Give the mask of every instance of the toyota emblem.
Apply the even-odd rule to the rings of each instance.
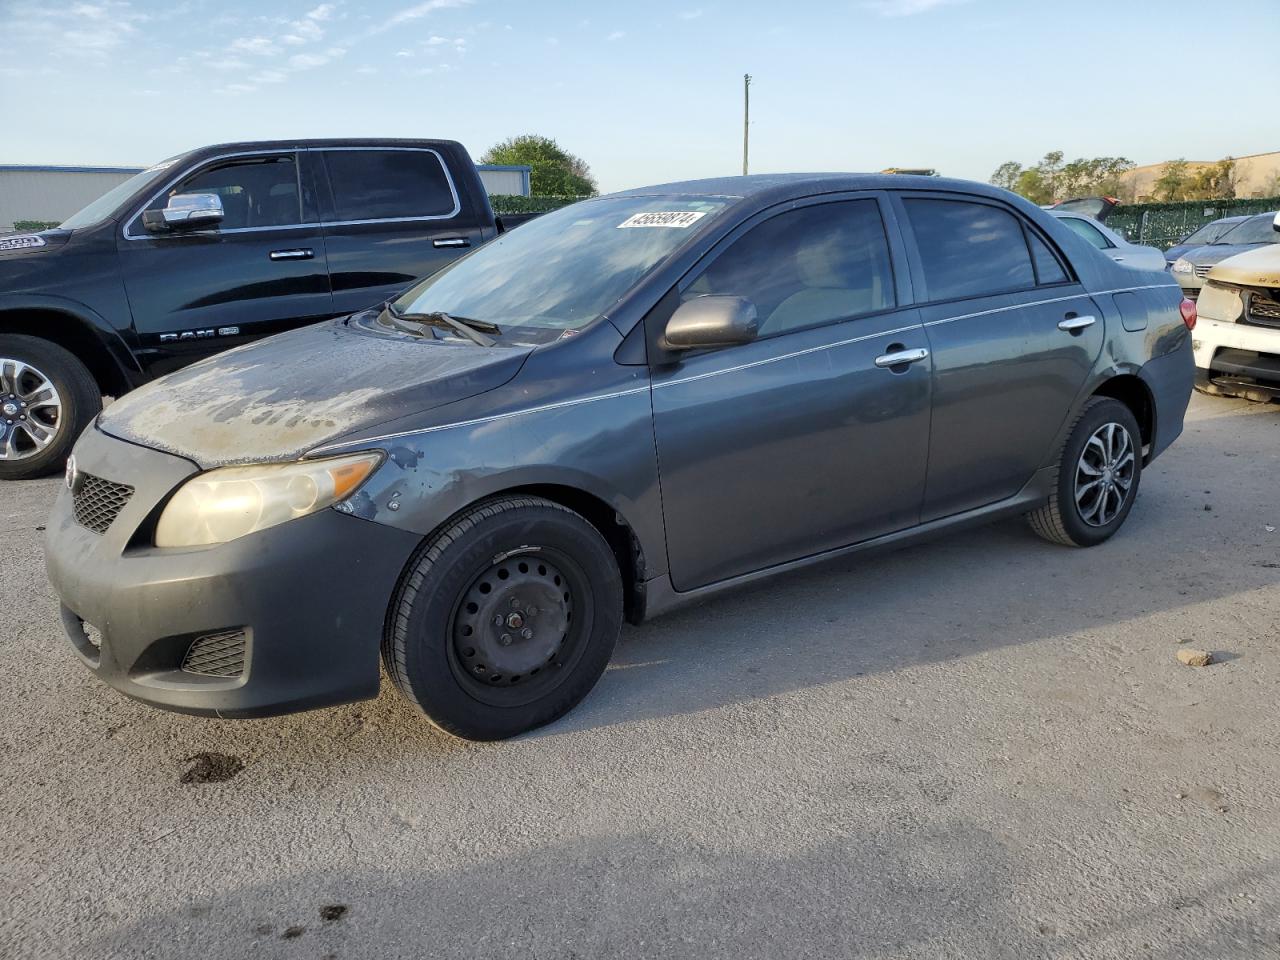
[[[67,489],[74,494],[79,476],[74,454],[67,459],[65,470],[65,481]]]

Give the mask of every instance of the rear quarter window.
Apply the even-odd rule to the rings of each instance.
[[[422,150],[335,150],[325,152],[324,157],[332,188],[335,218],[340,221],[410,218],[447,217],[455,212],[456,200],[447,174],[439,157],[433,152]]]
[[[975,297],[1032,288],[1037,284],[1031,257],[1021,224],[1015,216],[992,205],[961,200],[922,198],[915,197],[903,201],[919,254],[929,298],[933,301]]]

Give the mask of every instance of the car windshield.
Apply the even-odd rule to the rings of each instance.
[[[1280,242],[1280,233],[1274,229],[1274,213],[1267,213],[1245,220],[1214,242],[1214,245],[1235,245]]]
[[[175,157],[161,162],[132,176],[83,208],[60,224],[60,229],[72,230],[94,225],[111,216],[122,203],[135,192],[157,180],[181,158]]]
[[[525,222],[408,290],[393,304],[400,315],[444,313],[460,319],[494,324],[504,330],[510,326],[578,330],[606,312],[625,292],[685,242],[709,218],[720,212],[730,201],[721,198],[679,199],[649,196],[605,198],[580,202]]]
[[[1225,232],[1238,225],[1238,221],[1226,222],[1216,221],[1205,225],[1190,234],[1182,241],[1182,245],[1203,245],[1212,243]]]

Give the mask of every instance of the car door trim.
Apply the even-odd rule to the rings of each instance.
[[[1083,290],[1079,293],[1058,297],[1025,302],[928,321],[923,324],[927,327],[936,326],[970,318],[1077,299],[1087,297],[1149,289],[1169,288],[1170,284],[1149,284],[1096,291]]]

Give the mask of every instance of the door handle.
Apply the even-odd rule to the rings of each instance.
[[[1089,315],[1081,316],[1069,315],[1057,324],[1059,329],[1069,333],[1076,334],[1088,327],[1096,323],[1096,317]]]
[[[313,250],[309,248],[299,248],[295,249],[277,250],[269,252],[269,259],[273,261],[296,260],[312,259],[314,255]]]
[[[929,351],[924,348],[904,349],[894,345],[889,348],[890,352],[876,358],[874,362],[877,368],[887,368],[904,367],[925,359],[929,356]]]
[[[461,237],[449,237],[433,239],[433,246],[437,248],[455,248],[470,247],[470,242],[467,238]]]

